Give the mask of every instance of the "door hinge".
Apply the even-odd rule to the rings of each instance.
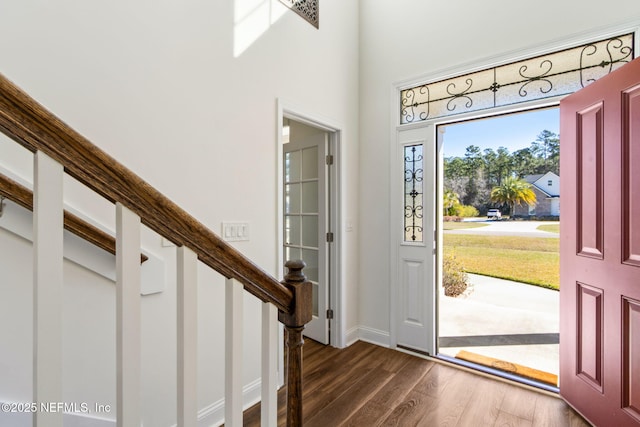
[[[326,241],[330,243],[334,241],[334,234],[333,232],[329,232],[327,233],[326,234]]]
[[[329,319],[329,320],[334,318],[334,313],[332,309],[328,309],[326,313],[326,318]]]
[[[329,165],[333,165],[334,161],[334,156],[332,155],[327,155],[326,158],[326,164]]]

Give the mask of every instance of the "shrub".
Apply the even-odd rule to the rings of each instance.
[[[457,215],[461,217],[476,217],[479,215],[479,211],[474,207],[469,205],[460,205],[458,206],[457,207]]]
[[[467,289],[468,285],[467,281],[468,279],[467,275],[464,271],[463,267],[453,254],[444,255],[443,264],[443,282],[444,292],[446,296],[456,297],[462,294]]]

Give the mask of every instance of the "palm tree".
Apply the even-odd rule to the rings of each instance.
[[[454,207],[460,204],[459,198],[458,194],[451,190],[446,190],[443,195],[443,200],[444,214],[445,216],[450,215],[455,215]]]
[[[512,177],[507,177],[502,181],[501,185],[497,186],[492,189],[490,197],[492,202],[503,203],[507,203],[510,208],[510,215],[513,216],[514,210],[516,204],[520,205],[523,203],[530,205],[536,204],[536,196],[531,185],[524,180]]]

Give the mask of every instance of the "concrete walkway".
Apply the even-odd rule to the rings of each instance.
[[[455,298],[446,296],[441,288],[439,304],[439,334],[441,342],[440,353],[454,357],[462,349],[537,369],[558,375],[559,369],[558,355],[559,309],[559,292],[521,283],[472,274],[468,274],[471,286],[464,295]]]

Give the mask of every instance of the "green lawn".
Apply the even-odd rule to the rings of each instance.
[[[445,254],[453,253],[467,272],[532,284],[553,289],[559,289],[559,238],[537,238],[501,236],[456,235],[444,234],[444,248]]]
[[[478,228],[487,226],[487,224],[474,222],[462,222],[444,221],[443,224],[443,230],[456,230],[463,229]]]
[[[560,223],[556,224],[541,225],[537,227],[538,230],[550,232],[559,233],[560,229]]]

